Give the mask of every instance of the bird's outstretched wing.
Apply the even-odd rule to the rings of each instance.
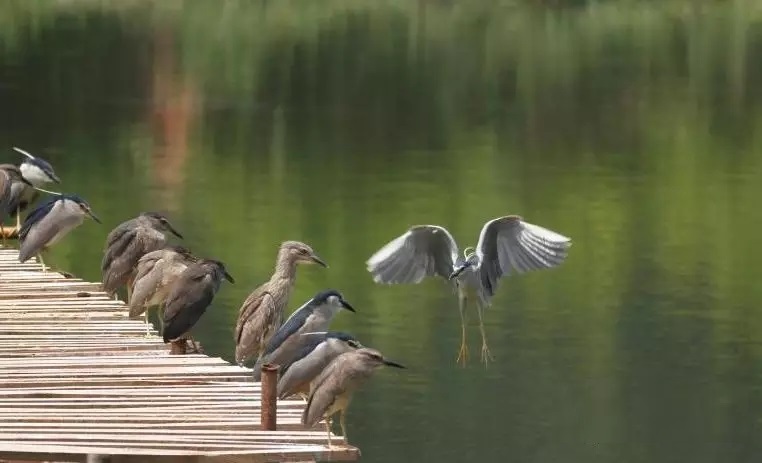
[[[481,262],[479,273],[488,297],[494,295],[499,278],[515,273],[522,273],[533,270],[556,267],[564,261],[572,242],[569,238],[542,227],[525,222],[521,217],[513,215],[498,218],[488,221],[482,228],[476,250]]]
[[[405,233],[385,245],[367,260],[367,269],[373,276],[374,281],[381,283],[418,283],[428,276],[440,276],[447,279],[452,272],[455,264],[458,259],[458,247],[452,235],[443,227],[434,225],[419,225],[411,228]]]

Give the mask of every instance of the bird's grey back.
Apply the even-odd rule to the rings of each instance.
[[[48,211],[35,220],[31,216],[26,219],[35,221],[24,231],[19,250],[19,261],[24,262],[47,246],[54,244],[69,232],[84,221],[85,213],[77,203],[69,199],[61,198],[54,201]]]

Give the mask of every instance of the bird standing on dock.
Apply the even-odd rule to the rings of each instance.
[[[316,255],[309,245],[297,241],[287,241],[282,243],[279,249],[274,272],[269,281],[256,288],[247,298],[240,309],[234,333],[234,340],[236,344],[236,360],[239,366],[252,357],[260,355],[265,349],[266,344],[282,324],[283,314],[286,307],[295,282],[297,265],[301,263],[318,264],[327,268],[326,263]]]
[[[86,201],[78,196],[69,194],[55,193],[53,197],[32,211],[26,218],[19,232],[20,247],[18,261],[24,262],[36,254],[40,260],[44,270],[46,269],[41,252],[57,242],[70,231],[83,223],[85,217],[88,216],[100,224],[100,220],[94,214]]]
[[[144,212],[137,217],[124,222],[113,229],[107,237],[101,267],[103,288],[107,293],[114,294],[122,286],[126,285],[129,299],[136,267],[140,258],[147,253],[164,247],[167,242],[167,231],[182,239],[182,235],[174,229],[166,217],[156,212]]]
[[[56,174],[50,163],[43,159],[35,156],[17,147],[12,147],[15,151],[25,156],[19,168],[22,175],[28,182],[16,182],[16,187],[12,194],[7,210],[11,217],[16,217],[17,221],[17,229],[20,225],[20,213],[25,210],[33,203],[34,203],[39,195],[37,189],[49,183],[55,183],[60,184],[61,180]]]
[[[2,235],[3,244],[5,244],[6,236],[3,224],[9,213],[11,201],[13,201],[14,187],[18,195],[18,191],[26,186],[30,187],[34,186],[22,175],[21,169],[13,164],[0,164],[0,232]]]
[[[332,417],[335,413],[340,412],[340,423],[344,439],[348,441],[345,420],[345,416],[354,391],[365,383],[379,367],[386,365],[397,368],[406,368],[401,364],[385,359],[378,350],[367,348],[361,348],[338,355],[312,383],[310,395],[302,416],[302,423],[307,427],[313,427],[321,418],[325,418],[328,434],[328,445],[331,445],[331,431]]]
[[[265,349],[256,361],[254,368],[254,381],[261,381],[261,366],[267,363],[271,363],[281,365],[290,361],[307,339],[301,336],[304,333],[326,330],[336,314],[343,309],[355,312],[354,308],[348,303],[337,290],[327,290],[318,293],[306,303],[294,312],[267,343]]]
[[[163,335],[164,342],[174,342],[190,338],[189,332],[205,312],[219,289],[223,278],[234,284],[234,280],[230,275],[221,261],[207,259],[201,259],[186,268],[172,285],[167,299],[163,317],[164,322]]]
[[[326,367],[329,363],[340,354],[364,347],[352,335],[341,332],[312,332],[299,335],[305,339],[305,341],[289,362],[282,363],[277,388],[278,399],[285,399],[295,394],[303,394],[307,399],[310,389],[310,384]]]
[[[414,226],[405,233],[384,246],[367,260],[367,268],[377,283],[418,283],[428,276],[439,276],[454,282],[458,295],[462,330],[461,345],[457,360],[465,365],[468,354],[466,343],[466,305],[468,299],[475,299],[482,338],[482,360],[486,364],[492,358],[488,348],[483,321],[483,311],[489,306],[494,295],[500,278],[515,273],[522,273],[532,270],[556,267],[564,261],[571,243],[569,238],[542,227],[525,222],[521,217],[513,215],[497,218],[486,222],[482,228],[476,248],[466,248],[461,258],[458,246],[452,236],[445,228],[435,225]]]
[[[146,327],[148,331],[148,308],[155,306],[159,307],[165,303],[172,285],[187,267],[198,261],[197,257],[193,256],[188,249],[180,246],[169,246],[162,249],[147,253],[140,258],[137,265],[131,296],[129,300],[129,316],[133,318],[145,314]],[[160,320],[163,329],[163,317],[160,312]]]

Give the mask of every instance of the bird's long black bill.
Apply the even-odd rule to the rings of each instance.
[[[50,173],[48,174],[51,178],[56,184],[60,184],[61,182],[60,178],[54,173]]]
[[[96,222],[100,224],[101,223],[102,223],[101,221],[93,212],[89,211],[88,210],[88,215]]]
[[[224,278],[228,281],[233,284],[235,283],[235,281],[231,275],[227,272],[224,272]]]
[[[324,268],[328,268],[328,266],[321,258],[314,254],[310,257],[312,261],[319,265],[323,266]]]
[[[356,313],[356,311],[352,305],[351,305],[347,302],[343,300],[341,302],[342,307],[345,309]]]
[[[463,264],[452,272],[448,278],[450,280],[451,280],[459,276],[470,264]]]
[[[170,232],[176,236],[181,239],[184,239],[182,235],[170,225],[168,224],[167,223],[167,228],[168,228]]]
[[[406,367],[405,366],[395,362],[388,360],[384,360],[383,363],[388,366],[402,369],[406,369]]]

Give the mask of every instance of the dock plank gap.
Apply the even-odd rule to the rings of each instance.
[[[292,462],[351,461],[359,459],[360,450],[347,444],[341,436],[332,435],[329,448],[324,423],[306,430],[299,419],[306,404],[302,399],[274,400],[268,384],[254,383],[251,369],[232,364],[221,358],[202,354],[171,355],[171,347],[160,338],[155,328],[128,317],[128,306],[122,301],[109,298],[98,284],[47,269],[34,259],[18,264],[18,250],[4,248],[0,250],[0,426],[0,461],[115,462]]]

